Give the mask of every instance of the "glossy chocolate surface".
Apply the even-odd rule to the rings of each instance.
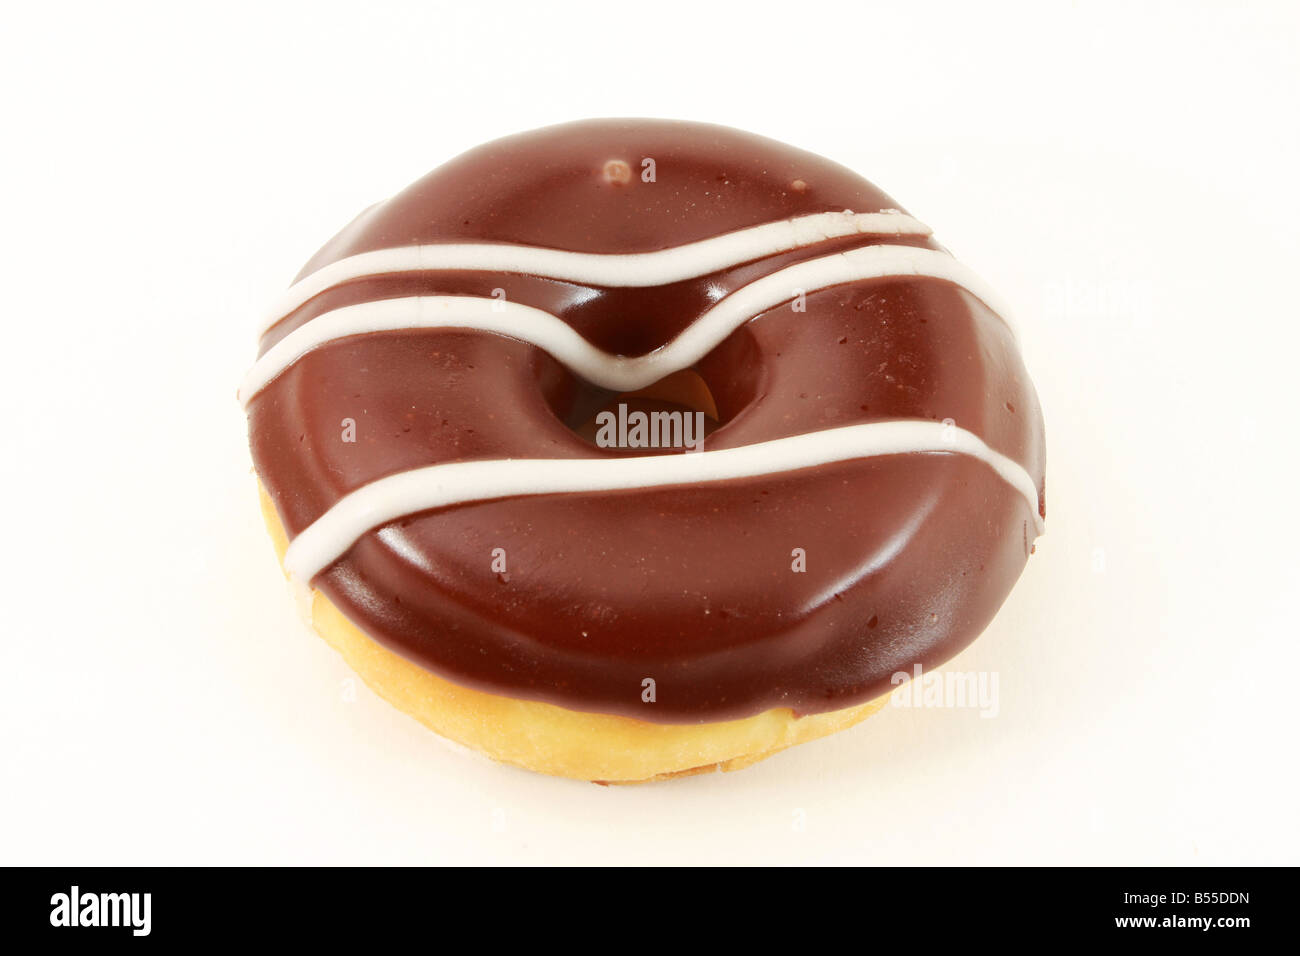
[[[999,608],[1031,553],[1034,520],[1023,497],[979,460],[948,453],[920,453],[865,459],[709,485],[503,499],[412,515],[368,534],[312,583],[374,639],[453,682],[497,693],[667,723],[730,719],[781,706],[804,714],[842,708],[887,692],[894,672],[938,665],[976,638]],[[775,142],[718,126],[638,120],[579,122],[504,139],[472,150],[357,218],[308,263],[304,274],[349,254],[415,243],[506,242],[598,253],[649,252],[784,218],[829,211],[898,209],[895,201],[840,165]],[[475,330],[424,330],[354,335],[309,352],[253,399],[248,409],[254,465],[292,537],[348,492],[383,476],[433,463],[500,458],[597,458],[629,451],[598,448],[569,427],[588,408],[615,398],[582,382],[535,346]],[[1044,446],[1040,408],[1009,329],[968,292],[935,279],[887,277],[808,293],[806,311],[772,308],[735,332],[695,367],[713,394],[721,421],[705,447],[727,448],[848,424],[905,419],[953,420],[1026,468],[1043,492]],[[881,242],[940,248],[929,239],[859,236],[825,242],[669,286],[610,289],[500,272],[449,271],[354,280],[317,296],[266,334],[263,350],[316,315],[344,305],[412,294],[492,295],[551,311],[603,350],[636,356],[662,346],[726,293],[790,263]],[[611,159],[628,163],[631,180],[612,183],[604,168]],[[493,549],[505,549],[507,572],[492,571]],[[356,421],[356,442],[341,441],[341,422]],[[656,681],[656,702],[641,699],[644,678]],[[806,572],[792,571],[794,548],[806,552]],[[654,159],[655,182],[639,178],[645,158]]]

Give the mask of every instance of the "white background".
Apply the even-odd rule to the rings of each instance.
[[[247,5],[20,5],[6,12],[0,47],[3,112],[3,311],[0,701],[0,863],[205,863],[1230,863],[1296,863],[1297,510],[1298,31],[1294,3],[775,4],[471,3]],[[314,249],[359,210],[463,150],[491,138],[554,122],[613,114],[717,121],[785,140],[849,164],[883,187],[1013,302],[1048,421],[1049,531],[998,620],[952,667],[999,673],[1000,713],[889,708],[859,728],[738,772],[634,788],[605,788],[530,775],[457,753],[364,689],[347,702],[348,668],[299,622],[260,521],[235,383],[253,357],[255,319]]]

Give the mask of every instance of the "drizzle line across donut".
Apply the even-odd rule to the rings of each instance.
[[[847,210],[837,213],[820,213],[766,224],[680,246],[649,253],[593,254],[518,245],[450,243],[408,246],[363,253],[327,265],[296,282],[271,311],[261,330],[265,332],[295,309],[327,289],[347,281],[386,274],[440,270],[486,270],[530,274],[610,287],[665,285],[836,238],[858,235],[930,236],[929,228],[911,217],[897,212],[857,213]]]
[[[697,454],[597,460],[539,459],[459,462],[429,466],[380,479],[349,494],[293,540],[284,559],[287,572],[306,582],[343,554],[364,532],[412,513],[476,501],[517,496],[638,489],[657,486],[694,484],[765,475],[872,456],[925,453],[961,453],[978,459],[1023,494],[1041,532],[1037,491],[1032,478],[1021,466],[987,447],[977,436],[947,423],[896,421],[849,426],[716,451],[702,451]]]

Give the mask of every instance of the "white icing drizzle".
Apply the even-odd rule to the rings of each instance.
[[[343,555],[363,534],[391,521],[429,509],[512,496],[596,492],[704,483],[774,474],[841,461],[889,455],[925,452],[959,453],[980,459],[1024,496],[1038,534],[1042,533],[1037,490],[1032,477],[1021,465],[991,448],[972,433],[948,423],[908,420],[851,425],[722,450],[631,458],[585,459],[507,459],[446,463],[414,469],[374,481],[345,496],[293,540],[285,556],[285,568],[296,581],[307,582]]]
[[[677,455],[596,459],[506,459],[436,464],[381,478],[344,496],[290,543],[284,563],[292,578],[304,585],[345,553],[364,534],[398,518],[440,507],[515,496],[595,492],[706,483],[775,474],[842,461],[908,453],[957,453],[980,459],[1025,497],[1038,535],[1043,529],[1036,486],[1025,467],[989,447],[977,436],[950,423],[910,420],[850,425],[732,448]],[[943,251],[896,245],[874,245],[796,263],[735,290],[698,317],[672,341],[645,356],[625,357],[599,350],[556,315],[521,303],[470,296],[414,296],[366,302],[339,308],[315,317],[277,342],[250,368],[239,390],[244,405],[312,348],[347,337],[374,332],[443,328],[472,329],[518,339],[543,349],[582,378],[615,391],[633,391],[694,364],[754,316],[818,289],[866,279],[920,277],[949,282],[971,293],[1005,322],[1006,312],[980,278]],[[323,267],[292,286],[266,319],[264,332],[309,299],[338,284],[367,276],[449,269],[521,273],[608,287],[652,286],[680,281],[835,238],[860,234],[929,236],[931,230],[911,217],[893,211],[865,214],[846,212],[801,216],[651,253],[593,254],[506,244],[458,243],[411,246],[359,254]]]
[[[735,290],[704,313],[671,342],[648,354],[632,358],[610,354],[593,346],[553,313],[509,301],[467,296],[417,296],[374,301],[343,307],[320,315],[291,332],[258,359],[243,380],[238,394],[245,405],[264,387],[307,352],[326,343],[349,336],[373,332],[436,328],[462,328],[486,331],[526,341],[543,349],[585,380],[618,391],[633,391],[695,363],[751,318],[803,293],[858,280],[910,276],[934,278],[956,284],[983,301],[996,314],[1004,317],[995,296],[973,272],[944,252],[906,246],[875,245],[796,263]]]
[[[505,243],[451,243],[407,246],[362,253],[328,264],[292,285],[271,310],[261,326],[262,334],[310,299],[336,285],[355,279],[399,273],[441,270],[496,271],[527,274],[606,287],[639,287],[661,285],[688,279],[835,238],[857,235],[903,236],[930,236],[931,230],[916,219],[896,211],[857,213],[846,211],[814,214],[765,224],[655,252],[620,254],[584,253]]]

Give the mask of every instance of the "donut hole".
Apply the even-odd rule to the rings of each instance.
[[[643,388],[625,392],[611,391],[580,378],[547,356],[538,367],[538,383],[550,408],[560,421],[585,442],[616,453],[641,454],[673,453],[691,445],[701,427],[706,438],[734,418],[755,399],[760,369],[757,346],[746,330],[740,330],[693,367],[679,370]],[[653,417],[654,427],[673,430],[660,433],[673,440],[655,441],[651,432],[651,445],[637,444],[635,412]],[[600,429],[613,423],[621,440],[611,445],[611,433]],[[679,416],[665,420],[660,413]]]
[[[719,426],[729,424],[753,406],[760,396],[765,378],[767,359],[756,338],[748,327],[742,326],[701,359],[695,368],[703,380],[708,384],[718,415]]]

